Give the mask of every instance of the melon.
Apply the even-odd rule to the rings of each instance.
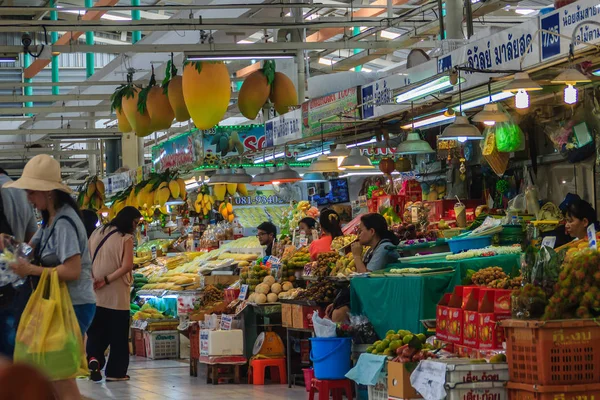
[[[256,304],[263,304],[267,302],[267,297],[265,294],[257,293],[254,299]]]
[[[265,276],[263,280],[264,283],[270,286],[274,284],[275,282],[275,278],[271,275],[267,275],[269,276]]]
[[[122,97],[122,106],[123,112],[127,118],[127,119],[136,135],[140,137],[144,137],[149,135],[153,132],[151,120],[147,112],[140,113],[138,109],[138,101],[140,89],[136,86],[132,91],[132,92]]]
[[[282,289],[285,293],[286,292],[290,290],[293,289],[293,284],[290,282],[284,282],[282,285]]]
[[[247,76],[243,83],[238,96],[238,107],[243,116],[251,120],[255,120],[259,112],[267,101],[271,90],[271,87],[262,69]]]
[[[294,106],[298,105],[298,96],[294,85],[290,78],[289,78],[284,74],[280,72],[275,72],[275,75],[270,96],[271,100],[274,104],[275,109],[280,115],[288,112],[290,106]]]
[[[118,124],[118,128],[121,133],[128,133],[133,131],[132,127],[124,113],[123,114],[122,108],[118,108],[115,110],[116,112]]]
[[[205,130],[212,128],[219,123],[227,111],[231,96],[231,83],[229,73],[226,65],[221,62],[191,62],[185,65],[183,73],[183,95],[187,109],[194,123],[198,129]]]
[[[257,285],[255,290],[257,294],[265,294],[265,295],[269,293],[270,287],[267,285],[263,283]]]
[[[274,293],[269,293],[267,296],[267,302],[272,303],[273,303],[278,301],[278,295]]]
[[[154,130],[165,130],[170,128],[174,118],[174,113],[172,109],[167,96],[163,93],[163,89],[157,86],[153,86],[148,93],[146,104],[147,112],[152,122],[152,126]]]
[[[272,284],[270,289],[272,293],[278,294],[282,291],[282,287],[279,283],[276,283]]]
[[[252,303],[256,302],[255,301],[256,295],[256,293],[251,293],[248,298],[248,301]]]

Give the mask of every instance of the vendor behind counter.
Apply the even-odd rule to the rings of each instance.
[[[359,273],[384,269],[390,264],[397,262],[399,257],[398,251],[395,247],[390,249],[389,246],[398,246],[399,240],[394,233],[389,230],[386,220],[382,215],[373,213],[362,215],[358,230],[358,241],[352,244],[352,251],[357,269]],[[371,248],[363,255],[363,246],[368,246]]]

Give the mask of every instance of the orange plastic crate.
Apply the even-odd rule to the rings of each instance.
[[[499,323],[506,329],[506,352],[511,381],[517,383],[544,385],[559,385],[600,383],[600,324],[592,320],[523,321],[518,320],[506,320]]]
[[[507,382],[508,400],[592,400],[600,396],[600,384],[568,385],[549,386],[521,384],[519,383]]]

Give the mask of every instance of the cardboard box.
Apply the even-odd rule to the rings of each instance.
[[[200,333],[200,356],[218,356],[243,355],[243,333],[241,329],[227,330],[211,330],[203,329]]]
[[[289,304],[283,303],[281,308],[282,310],[282,326],[285,327],[293,327],[292,308],[292,304]]]
[[[479,341],[478,348],[484,350],[502,349],[505,337],[503,328],[498,326],[498,322],[504,320],[511,318],[511,290],[493,289],[480,289],[479,302],[478,331]]]
[[[475,287],[465,287],[463,291],[464,296],[463,299],[463,309],[464,313],[463,316],[464,320],[463,331],[463,344],[472,348],[478,348],[479,341],[478,338],[478,332],[479,314],[478,310],[479,298],[479,288]]]
[[[212,275],[208,276],[203,276],[204,282],[204,286],[211,285],[215,285],[219,284],[226,285],[230,285],[238,281],[239,280],[239,276],[227,275]]]
[[[412,372],[418,364],[417,362],[403,363],[388,361],[387,365],[388,371],[388,396],[403,399],[407,399],[422,398],[410,384],[410,377]]]
[[[437,306],[436,315],[436,335],[437,339],[446,341],[448,338],[448,327],[449,311],[448,304],[452,295],[449,293],[444,295],[440,301]]]
[[[292,324],[293,328],[302,329],[312,329],[313,327],[312,317],[315,310],[318,311],[320,317],[324,317],[324,311],[319,307],[300,305],[293,304],[292,307]]]
[[[463,286],[456,286],[454,291],[451,296],[447,306],[448,312],[447,334],[448,336],[447,341],[456,344],[462,344],[463,342],[464,312],[462,308],[463,296]]]

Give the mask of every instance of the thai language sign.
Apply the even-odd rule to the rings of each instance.
[[[269,147],[284,144],[290,141],[300,139],[302,138],[302,112],[300,109],[296,109],[266,122],[264,131],[266,139],[266,146]]]
[[[302,113],[303,135],[305,137],[321,134],[321,130],[324,133],[334,132],[342,129],[349,124],[334,123],[338,121],[350,122],[354,119],[360,119],[360,114],[358,108],[358,90],[356,86],[348,89],[311,100],[302,104]]]

